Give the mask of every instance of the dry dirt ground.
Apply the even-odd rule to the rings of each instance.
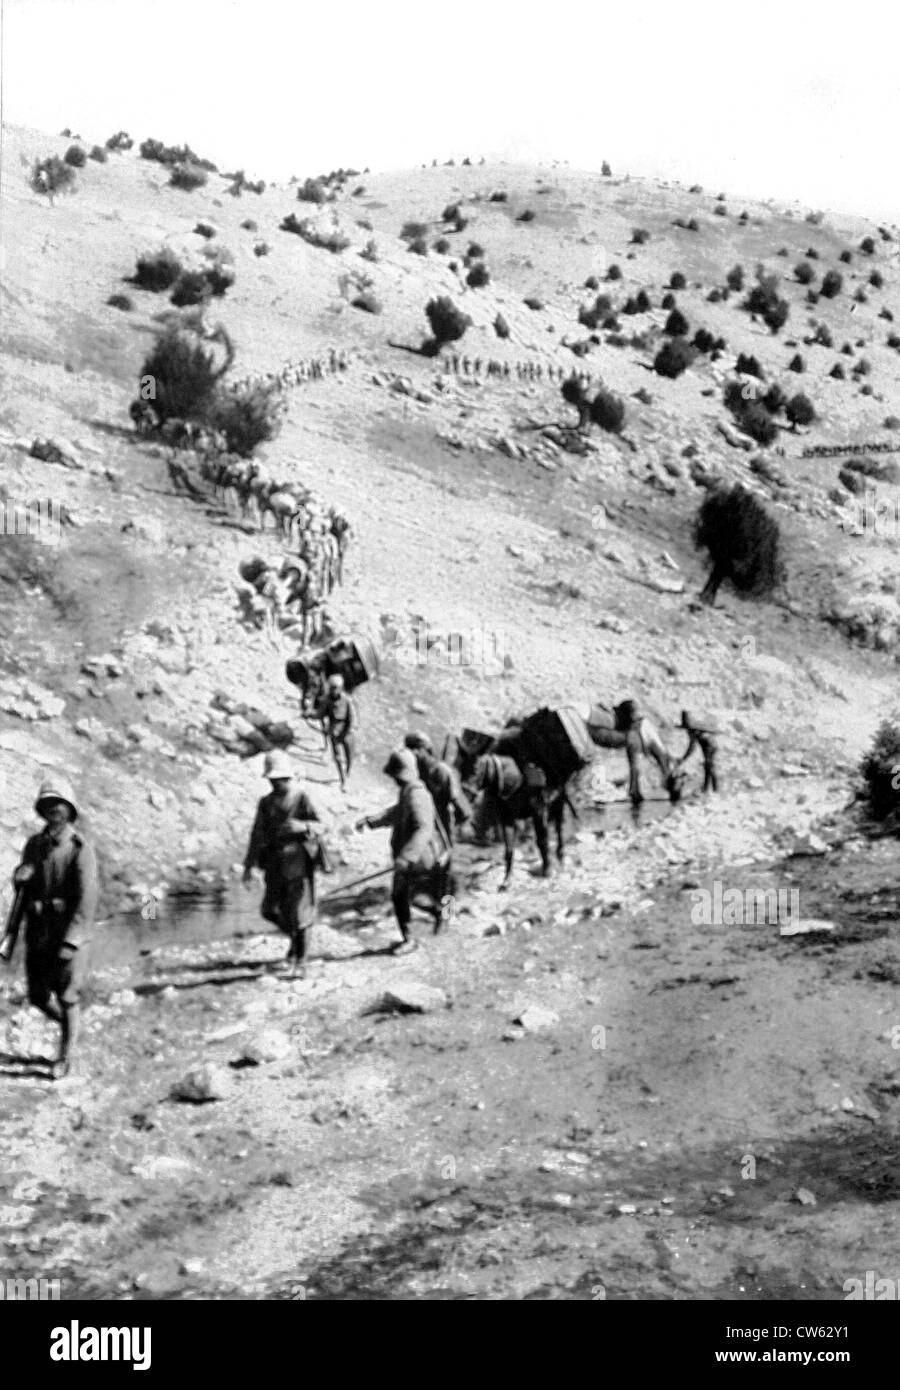
[[[23,1002],[18,968],[2,982],[0,1219],[8,1268],[62,1277],[64,1297],[839,1298],[849,1277],[897,1277],[898,953],[896,840],[868,840],[853,802],[859,757],[897,698],[897,532],[853,534],[834,459],[801,457],[804,446],[899,441],[900,364],[882,308],[899,315],[897,241],[853,220],[804,221],[804,209],[727,202],[728,216],[713,216],[713,193],[545,168],[443,168],[351,180],[333,208],[353,244],[335,257],[277,229],[297,203],[289,186],[231,200],[220,177],[188,195],[132,153],[79,171],[77,191],[50,206],[27,188],[27,164],[69,142],[10,129],[3,133],[2,486],[8,497],[60,500],[76,520],[58,547],[0,536],[0,872],[7,883],[44,769],[65,766],[79,787],[104,869],[104,913],[80,1075],[53,1087],[39,1074],[53,1037]],[[339,884],[385,865],[385,838],[349,828],[390,796],[378,768],[406,728],[494,727],[511,710],[560,701],[639,697],[674,748],[683,704],[714,709],[723,727],[724,795],[704,801],[695,774],[683,806],[651,805],[637,826],[614,805],[623,768],[611,753],[597,759],[565,868],[536,880],[533,844],[520,851],[512,891],[500,894],[498,849],[460,849],[460,913],[452,930],[399,961],[384,953],[393,933],[383,891],[334,898],[318,930],[309,980],[289,983],[275,968],[282,951],[232,877],[262,784],[260,762],[222,749],[217,693],[283,720],[297,717],[282,650],[239,624],[233,588],[239,559],[280,550],[219,506],[173,494],[161,450],[136,440],[126,413],[163,299],[122,284],[138,254],[166,242],[197,258],[203,218],[235,256],[237,283],[215,309],[239,346],[238,375],[344,349],[349,370],[298,388],[265,463],[314,487],[349,514],[357,532],[334,620],[379,640],[424,618],[434,632],[478,629],[506,659],[464,668],[385,657],[381,677],[361,694],[362,759],[343,797],[312,733],[298,724],[296,758],[330,818]],[[673,270],[688,277],[677,299],[692,323],[727,337],[728,353],[669,382],[647,371],[653,349],[599,343],[582,363],[628,401],[628,446],[595,433],[585,454],[569,454],[533,427],[568,417],[555,383],[462,379],[419,355],[427,299],[448,292],[472,315],[468,355],[571,367],[585,280],[617,262],[624,279],[602,285],[619,303],[643,285],[656,307]],[[782,526],[790,577],[777,603],[749,604],[724,591],[713,611],[692,602],[704,575],[689,534],[703,492],[700,467],[757,488]],[[733,448],[719,432],[722,383],[739,351],[757,354],[769,378],[810,394],[820,418],[807,433],[782,433],[783,456]],[[716,886],[799,891],[802,917],[827,919],[830,931],[783,936],[777,923],[702,926],[694,905]],[[446,255],[411,255],[397,234],[406,220],[428,220],[434,242],[444,205],[457,200],[470,220],[452,254],[478,240],[493,276],[486,289],[464,290]],[[778,337],[708,292],[739,261],[751,281],[758,260],[783,274],[792,317]],[[810,246],[845,275],[842,295],[809,307],[790,270]],[[201,1062],[223,1066],[222,1098],[201,1106],[170,1100],[172,1084]],[[428,1013],[379,1013],[378,1001],[400,981],[443,991]],[[339,281],[365,267],[385,312],[372,317],[349,306]],[[38,462],[23,449],[37,434],[70,440],[80,468]],[[139,906],[167,888],[194,889],[198,907],[142,920]],[[802,345],[809,317],[832,327],[834,349]],[[870,374],[834,382],[829,367],[865,356]],[[657,307],[622,324],[657,336],[666,314]],[[117,289],[133,297],[131,313],[105,305]],[[853,300],[876,266],[885,284]],[[786,370],[797,349],[808,361],[802,378]],[[491,328],[499,311],[512,327],[505,342]],[[378,262],[357,254],[374,236]]]

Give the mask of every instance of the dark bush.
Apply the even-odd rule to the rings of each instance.
[[[696,351],[683,337],[673,339],[663,345],[655,357],[653,367],[658,374],[674,379],[681,375],[692,363],[696,356]]]
[[[56,156],[50,156],[33,164],[30,175],[30,185],[33,191],[47,195],[51,203],[56,193],[73,191],[75,184],[74,168]]]
[[[632,244],[645,244],[649,239],[650,234],[646,229],[640,228],[634,228],[632,232],[631,241]]]
[[[884,286],[884,278],[881,272],[877,269],[872,271],[869,277],[869,283],[873,288],[880,289]]]
[[[590,406],[590,417],[593,423],[605,431],[615,434],[621,434],[625,421],[625,404],[622,399],[606,389],[600,388]]]
[[[254,245],[253,250],[255,256],[261,257],[269,254],[271,249],[268,243],[264,242],[258,242]]]
[[[619,281],[622,277],[622,272],[618,264],[613,264],[608,267],[605,278],[608,281]]]
[[[772,383],[762,397],[762,404],[769,413],[774,415],[783,411],[787,403],[788,397],[778,383]]]
[[[713,208],[714,215],[723,216],[727,216],[727,210],[723,203],[717,203]]]
[[[283,404],[277,383],[268,382],[242,386],[236,393],[217,387],[212,398],[207,414],[207,421],[212,428],[220,430],[225,437],[229,452],[244,458],[250,458],[259,446],[274,439],[282,426]]]
[[[632,315],[637,314],[639,310],[636,298],[630,295],[622,306],[621,311],[623,314]]]
[[[785,323],[789,314],[789,304],[777,295],[777,282],[774,276],[762,275],[745,300],[743,307],[752,313],[760,314],[772,332],[777,332]]]
[[[601,168],[601,176],[606,177],[611,177],[611,168],[607,161],[603,161]]]
[[[785,258],[789,256],[789,249],[785,246],[781,246],[776,254],[780,257],[785,257]]]
[[[225,363],[217,363],[213,349],[197,334],[181,326],[170,325],[159,331],[153,349],[141,368],[140,378],[151,378],[154,385],[153,405],[161,424],[170,417],[203,422],[207,421],[213,398],[224,374],[230,366],[234,355],[230,341],[222,331],[219,335],[225,346],[226,358]]]
[[[672,273],[669,284],[669,288],[673,290],[678,290],[686,288],[686,279],[683,273],[677,271]]]
[[[489,200],[490,202],[501,203],[508,201],[508,195],[506,191],[496,191],[491,193]]]
[[[599,288],[600,281],[596,275],[591,275],[586,279],[584,287],[591,290],[595,290]]]
[[[132,300],[127,295],[120,293],[114,293],[106,301],[107,305],[111,306],[123,311],[131,311],[134,307]]]
[[[208,223],[201,221],[196,224],[193,230],[195,235],[198,235],[206,239],[212,239],[217,235],[217,231],[215,227]]]
[[[596,330],[605,315],[600,314],[597,309],[589,306],[582,305],[579,309],[578,316],[578,323],[592,330]]]
[[[823,296],[827,298],[834,298],[841,290],[843,282],[840,273],[834,270],[829,270],[822,279],[820,291]]]
[[[862,287],[858,287],[854,293],[854,301],[858,303],[868,303],[868,296]]]
[[[501,339],[508,339],[510,336],[510,329],[508,324],[503,315],[498,312],[494,320],[493,325],[496,336]]]
[[[441,220],[447,222],[455,222],[460,214],[460,205],[457,203],[446,205],[441,216]]]
[[[351,240],[336,227],[328,231],[321,231],[306,219],[299,219],[292,213],[286,216],[280,225],[281,230],[298,235],[310,245],[337,254],[348,248]]]
[[[371,289],[365,289],[358,294],[351,302],[352,306],[374,315],[382,314],[383,306]]]
[[[525,305],[534,311],[539,311],[544,309],[544,301],[538,296],[527,296],[524,300]]]
[[[428,245],[425,237],[418,237],[411,239],[408,243],[408,252],[425,257],[428,253]]]
[[[86,152],[81,146],[73,144],[67,149],[63,158],[65,163],[75,168],[80,168],[84,166],[86,162],[87,156]]]
[[[686,229],[697,233],[700,229],[698,221],[693,217],[688,220],[686,224]]]
[[[789,400],[785,407],[785,414],[792,426],[802,425],[804,426],[813,423],[816,418],[816,413],[810,400],[803,393],[798,393]]]
[[[675,296],[670,292],[666,292],[662,297],[660,303],[662,309],[667,310],[673,309],[676,304]]]
[[[854,355],[854,350],[852,346],[849,342],[845,342],[842,346],[840,350],[843,355],[851,356]]]
[[[434,339],[440,349],[443,344],[459,340],[471,325],[472,319],[457,308],[449,298],[444,296],[430,300],[426,307],[425,313],[430,325]]]
[[[534,211],[529,208],[527,208],[518,215],[516,219],[518,222],[527,223],[533,221],[536,215]]]
[[[869,375],[871,372],[871,365],[867,358],[860,358],[853,367],[853,373],[857,375]]]
[[[727,489],[719,488],[709,491],[699,509],[694,525],[695,547],[708,553],[710,570],[700,598],[712,604],[722,583],[729,580],[737,591],[750,596],[761,597],[775,590],[784,578],[779,525],[754,494],[739,485]]]
[[[483,259],[485,254],[483,247],[479,243],[471,242],[465,255],[469,261]]]
[[[689,326],[688,320],[682,312],[676,307],[671,311],[666,320],[663,331],[669,336],[674,337],[680,337],[684,335],[688,332]]]
[[[233,284],[235,279],[235,274],[232,266],[222,259],[217,258],[203,271],[212,297],[222,297]]]
[[[872,745],[861,761],[860,772],[863,779],[870,812],[875,819],[882,821],[895,815],[900,807],[900,780],[897,776],[897,770],[900,766],[900,724],[895,720],[883,719],[874,737]]]
[[[240,224],[241,228],[250,232],[256,233],[258,229],[257,223],[252,219],[246,219]]]
[[[714,335],[708,330],[704,328],[699,328],[695,334],[693,340],[693,345],[701,354],[708,354],[714,349],[715,343]]]
[[[321,178],[313,178],[307,177],[297,191],[297,199],[303,201],[318,205],[323,204],[335,195],[329,195],[329,191]]]
[[[401,239],[408,241],[414,241],[427,237],[429,230],[428,224],[417,221],[408,221],[403,226],[400,233]]]
[[[379,259],[377,244],[374,239],[369,239],[362,251],[359,252],[361,258],[373,263],[377,263]]]
[[[96,162],[104,163],[108,161],[108,153],[105,147],[96,144],[91,147],[88,157]]]
[[[434,249],[436,253],[445,255],[449,253],[451,249],[451,244],[446,237],[440,237],[434,244]]]
[[[216,164],[197,155],[188,145],[178,146],[166,146],[163,142],[153,138],[149,138],[140,145],[139,151],[142,158],[170,166],[182,164],[193,165],[211,172],[216,172]]]
[[[804,285],[810,284],[815,277],[815,271],[808,261],[802,261],[795,266],[794,271],[795,277],[798,282]]]
[[[817,328],[813,341],[818,345],[828,348],[833,347],[833,339],[831,331],[826,324],[820,324]]]
[[[850,264],[852,260],[852,254],[850,250],[846,249],[839,254],[839,260],[843,263]]]
[[[146,253],[138,258],[132,279],[133,283],[143,289],[155,292],[161,292],[173,286],[182,274],[183,268],[179,259],[170,248],[164,247],[158,251],[151,253]]]
[[[770,414],[763,405],[751,400],[737,418],[738,423],[743,432],[747,434],[763,447],[767,447],[773,443],[778,434],[778,427],[772,419]]]
[[[879,312],[878,317],[886,320],[890,322],[894,322],[894,315],[890,310],[883,306]]]
[[[133,148],[133,140],[127,132],[123,131],[118,131],[107,139],[105,143],[107,149],[111,151],[121,151]]]
[[[886,345],[891,348],[900,349],[900,335],[892,333],[886,339]]]
[[[735,265],[728,273],[726,277],[726,283],[731,290],[738,292],[742,290],[744,285],[744,273],[742,265]]]
[[[486,266],[482,263],[476,263],[469,271],[466,278],[467,285],[471,288],[479,288],[488,284],[490,280],[490,274]]]
[[[173,167],[170,174],[169,184],[183,191],[192,191],[206,184],[209,178],[206,170],[197,165],[187,164],[180,164]]]
[[[652,307],[652,303],[646,291],[643,288],[638,291],[636,298],[637,307],[639,312],[648,312]]]
[[[867,236],[860,242],[860,250],[865,254],[870,255],[875,253],[875,244],[874,240],[871,236]]]
[[[563,381],[560,390],[564,401],[575,408],[578,413],[578,429],[584,429],[590,420],[591,408],[591,403],[587,396],[583,383],[577,376],[573,375]]]
[[[830,370],[828,375],[832,378],[840,380],[845,380],[845,372],[843,366],[839,363],[835,363]]]
[[[764,379],[764,373],[757,359],[751,355],[740,353],[737,358],[735,370],[739,373],[750,374],[762,380]]]
[[[792,358],[788,365],[788,369],[796,373],[803,373],[805,370],[805,362],[801,354],[797,353]]]
[[[819,259],[819,253],[814,247],[809,247],[806,252],[806,257],[810,260],[814,260]]]

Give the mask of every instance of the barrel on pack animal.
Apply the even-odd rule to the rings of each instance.
[[[556,709],[542,708],[525,718],[518,726],[518,739],[521,757],[537,764],[555,784],[560,785],[585,767],[593,757],[593,747],[585,721],[573,707],[565,706]]]
[[[289,682],[299,687],[304,695],[334,674],[342,675],[346,691],[350,692],[378,674],[379,662],[377,650],[371,641],[363,637],[341,637],[334,640],[325,647],[308,656],[289,659],[286,664],[285,672]]]

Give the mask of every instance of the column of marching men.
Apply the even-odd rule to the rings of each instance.
[[[509,380],[514,378],[519,381],[560,381],[574,377],[587,388],[593,381],[592,373],[574,372],[572,368],[528,359],[514,362],[455,354],[446,355],[442,360],[443,371],[448,374]]]
[[[229,383],[229,390],[233,393],[258,385],[273,386],[285,390],[347,370],[349,365],[349,357],[346,351],[332,348],[321,357],[288,362],[279,370],[252,374]]]

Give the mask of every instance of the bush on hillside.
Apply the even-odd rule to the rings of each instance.
[[[827,298],[832,298],[841,292],[843,282],[840,273],[834,270],[829,270],[823,278],[821,283],[820,290],[821,294]]]
[[[643,288],[638,291],[636,298],[637,308],[639,312],[647,312],[653,307],[649,296]]]
[[[408,241],[413,241],[427,237],[429,230],[428,224],[418,221],[407,221],[401,229],[400,235],[401,239]]]
[[[490,194],[489,202],[502,203],[508,201],[508,195],[506,191],[495,191]]]
[[[613,264],[608,267],[605,278],[608,281],[616,281],[622,279],[622,272],[618,264]]]
[[[428,255],[428,245],[425,237],[417,237],[410,240],[407,248],[410,253],[425,257]]]
[[[336,195],[330,194],[322,179],[307,177],[297,190],[297,200],[319,205],[323,204]]]
[[[797,353],[792,358],[788,365],[788,369],[796,373],[803,373],[805,370],[805,362],[801,354]]]
[[[727,216],[727,209],[723,203],[717,203],[713,208],[714,215],[723,216]]]
[[[727,274],[726,279],[726,283],[729,289],[738,292],[742,290],[744,286],[744,273],[742,265],[735,265]]]
[[[778,296],[776,277],[762,274],[744,302],[743,307],[750,312],[760,315],[772,332],[777,332],[785,323],[789,314],[789,303]]]
[[[171,303],[177,307],[191,306],[205,303],[211,296],[212,292],[206,275],[203,271],[195,270],[185,270],[178,279],[173,288],[171,296]]]
[[[865,793],[871,815],[879,821],[895,816],[900,809],[900,778],[896,775],[900,765],[900,726],[896,717],[892,720],[886,719],[879,725],[870,748],[861,761],[860,770],[865,786]]]
[[[431,300],[426,306],[425,313],[430,325],[434,340],[438,348],[447,343],[461,339],[472,323],[471,318],[460,310],[446,295]]]
[[[122,151],[132,149],[134,141],[126,131],[121,130],[108,137],[105,142],[106,148],[111,151]]]
[[[281,230],[295,234],[314,247],[337,254],[348,248],[351,240],[336,227],[327,232],[319,229],[307,219],[298,219],[292,212],[284,218],[280,225]]]
[[[206,170],[197,165],[189,164],[180,164],[172,167],[169,180],[170,185],[183,191],[192,191],[205,185],[208,181],[208,174]]]
[[[795,266],[794,271],[795,278],[800,284],[807,285],[811,283],[815,277],[815,271],[808,261],[802,261]]]
[[[646,243],[649,239],[649,231],[643,228],[634,228],[632,232],[631,243],[640,245]]]
[[[762,597],[772,592],[784,579],[780,531],[778,524],[755,495],[739,485],[728,488],[717,488],[708,492],[698,511],[694,524],[694,541],[696,548],[708,552],[710,570],[700,598],[712,605],[722,584],[728,579],[738,592],[753,597]]]
[[[833,347],[833,337],[830,328],[825,324],[819,324],[816,330],[813,341],[816,345],[820,345],[827,348]]]
[[[166,146],[163,142],[153,138],[147,138],[139,147],[140,156],[147,160],[169,166],[184,164],[198,167],[210,172],[216,172],[216,165],[211,161],[197,155],[188,145],[178,146]]]
[[[811,425],[816,418],[816,413],[810,400],[803,393],[798,393],[789,400],[785,407],[785,414],[792,427]]]
[[[382,313],[383,307],[372,289],[364,289],[350,301],[352,306],[374,315],[378,315]]]
[[[626,410],[624,400],[602,387],[597,393],[590,405],[590,418],[592,422],[605,431],[615,434],[620,434],[624,426]]]
[[[588,397],[583,383],[577,376],[573,375],[564,380],[560,389],[563,400],[578,411],[578,425],[579,431],[585,429],[590,420],[591,410],[591,403]]]
[[[126,295],[118,292],[111,295],[106,302],[108,306],[116,308],[123,311],[131,311],[134,307],[132,300]]]
[[[532,209],[526,208],[517,216],[516,221],[524,223],[528,223],[534,220],[536,215]]]
[[[850,264],[852,261],[852,253],[848,248],[841,251],[839,257],[839,261],[846,264]]]
[[[688,320],[682,312],[676,307],[671,311],[666,320],[663,331],[667,335],[673,337],[679,337],[684,335],[688,332],[689,326]]]
[[[873,288],[880,289],[884,286],[884,278],[881,272],[877,269],[872,271],[869,277],[869,283]]]
[[[455,222],[458,218],[460,214],[460,203],[453,203],[445,206],[441,216],[441,220],[447,222]]]
[[[845,371],[841,363],[835,363],[830,370],[828,374],[831,378],[838,380],[845,380]]]
[[[501,339],[508,339],[510,336],[510,328],[508,323],[502,314],[498,312],[494,319],[493,326],[496,336]]]
[[[254,244],[253,251],[255,256],[260,257],[270,254],[271,248],[268,243],[262,241]]]
[[[662,297],[660,303],[661,308],[665,310],[669,310],[675,307],[676,301],[674,294],[667,292]]]
[[[160,292],[172,287],[182,274],[183,267],[175,253],[167,246],[155,252],[143,254],[138,258],[132,280],[140,288],[154,292]]]
[[[604,160],[601,167],[601,176],[606,177],[611,177],[611,168],[608,162]]]
[[[783,411],[787,403],[788,398],[786,394],[778,383],[772,383],[762,398],[762,403],[767,411],[773,415],[777,414]]]
[[[764,372],[755,356],[740,353],[737,358],[735,370],[739,373],[750,374],[762,380],[764,379]]]
[[[153,406],[161,424],[171,417],[207,423],[213,399],[221,379],[233,359],[233,348],[223,330],[219,335],[226,347],[226,361],[218,364],[213,349],[198,334],[179,325],[170,323],[159,331],[155,343],[140,372],[141,379],[151,379],[154,387]]]
[[[73,191],[75,184],[74,168],[55,155],[35,162],[30,172],[30,185],[33,191],[47,196],[52,205],[55,194]]]
[[[108,162],[108,153],[105,147],[95,144],[91,149],[88,156],[92,161],[103,163]]]
[[[592,290],[598,290],[600,282],[596,275],[589,275],[585,282],[584,288]]]
[[[467,285],[471,288],[479,288],[488,284],[490,280],[490,274],[486,266],[482,263],[477,263],[470,269],[466,278]]]
[[[449,254],[452,245],[446,237],[440,237],[434,244],[433,248],[436,253],[444,255]]]
[[[363,249],[359,253],[361,258],[373,263],[379,262],[379,255],[376,241],[372,238],[370,238]]]
[[[258,231],[258,226],[255,220],[248,218],[241,222],[241,228],[250,232],[255,233]]]
[[[715,348],[716,340],[711,332],[705,328],[700,328],[696,332],[692,341],[694,346],[700,354],[708,354]]]
[[[74,168],[80,168],[84,166],[86,162],[87,156],[86,152],[81,146],[73,144],[67,149],[63,158],[65,163]]]
[[[773,443],[778,434],[778,427],[772,419],[770,414],[761,403],[750,400],[736,417],[737,422],[741,430],[763,447],[767,447]]]
[[[875,253],[875,240],[870,236],[866,236],[860,243],[860,249],[864,254],[871,255]]]
[[[692,364],[696,356],[696,350],[689,344],[685,338],[675,338],[664,344],[655,357],[653,367],[658,374],[673,379],[678,377]]]
[[[670,277],[669,288],[673,290],[680,290],[686,288],[686,279],[683,273],[679,271],[674,271]]]
[[[211,427],[223,432],[229,452],[248,459],[259,446],[274,439],[281,428],[284,405],[277,383],[267,382],[244,386],[234,393],[219,386],[215,389],[207,410],[207,421]]]

